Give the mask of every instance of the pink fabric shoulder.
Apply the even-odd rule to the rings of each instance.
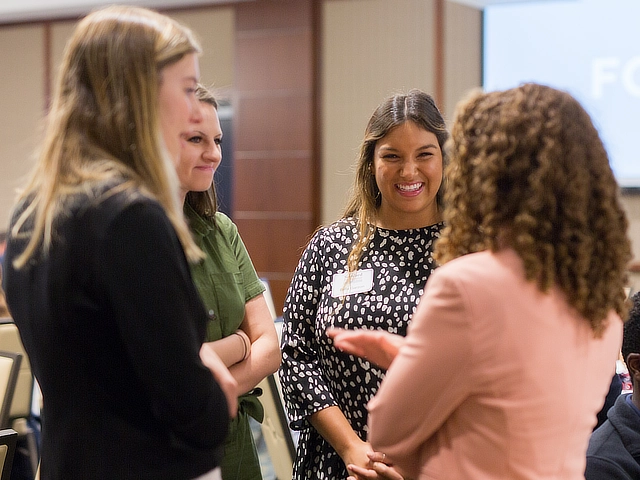
[[[622,322],[615,313],[610,313],[608,329],[600,339],[594,338],[588,322],[569,307],[561,291],[557,289],[543,295],[533,283],[525,281],[521,260],[513,250],[505,250],[497,253],[483,252],[464,256],[441,267],[431,276],[409,329],[407,340],[388,372],[377,395],[369,404],[370,440],[375,450],[383,452],[412,478],[429,479],[583,479],[588,439],[612,377],[622,338]]]

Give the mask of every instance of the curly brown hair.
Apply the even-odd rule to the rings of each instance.
[[[356,218],[359,234],[358,239],[355,241],[347,262],[349,271],[357,270],[358,263],[364,249],[375,233],[377,212],[381,204],[381,196],[371,167],[373,163],[376,144],[392,130],[408,121],[413,122],[419,127],[435,135],[442,152],[444,168],[447,162],[444,146],[449,136],[444,119],[433,98],[421,90],[413,89],[405,94],[396,94],[389,97],[378,106],[368,122],[360,149],[356,169],[356,174],[350,198],[343,214],[343,218],[352,217]],[[437,207],[442,209],[445,185],[444,178],[436,195]]]
[[[506,242],[523,260],[526,278],[537,283],[539,289],[545,293],[555,284],[564,292],[570,305],[589,321],[595,334],[599,336],[604,329],[606,317],[612,308],[625,319],[627,309],[625,301],[626,266],[631,257],[630,241],[627,235],[628,222],[619,201],[619,188],[614,178],[604,146],[588,114],[570,94],[537,84],[524,84],[517,88],[499,92],[486,93],[476,92],[458,105],[448,146],[450,163],[446,173],[448,180],[444,216],[446,226],[436,248],[436,258],[441,264],[468,253],[489,249],[496,251]]]

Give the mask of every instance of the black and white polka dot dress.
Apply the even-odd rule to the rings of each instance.
[[[421,296],[427,279],[436,266],[431,253],[443,224],[408,230],[390,230],[378,228],[374,237],[363,253],[358,270],[373,270],[373,283],[362,287],[368,291],[337,297],[332,296],[332,286],[338,274],[346,272],[348,256],[357,233],[357,227],[354,219],[343,219],[317,232],[302,255],[287,295],[283,312],[282,364],[280,374],[286,406],[292,428],[300,431],[293,479],[345,479],[348,475],[344,464],[336,452],[306,420],[310,415],[330,406],[339,406],[356,433],[365,441],[367,419],[366,404],[377,391],[385,372],[364,360],[336,350],[325,332],[328,327],[382,329],[405,336],[407,326]]]

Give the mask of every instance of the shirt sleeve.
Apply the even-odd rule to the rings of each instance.
[[[283,310],[282,355],[282,363],[280,369],[280,375],[286,407],[291,423],[291,428],[301,430],[308,426],[307,418],[314,413],[330,406],[337,405],[324,377],[318,344],[316,338],[316,316],[325,273],[322,264],[320,232],[311,240],[300,260],[288,292]]]
[[[167,217],[159,205],[148,202],[137,202],[128,206],[113,219],[105,233],[98,260],[104,284],[125,349],[151,400],[157,417],[169,427],[178,441],[196,448],[212,448],[222,444],[227,433],[229,420],[225,396],[208,369],[200,362],[199,351],[202,343],[206,314],[190,277],[188,266],[178,239]]]
[[[425,443],[442,425],[469,393],[470,359],[472,352],[472,343],[469,325],[470,314],[464,294],[453,279],[444,275],[446,269],[442,267],[430,277],[423,297],[409,327],[406,341],[390,367],[378,393],[369,403],[369,438],[374,450],[383,452],[404,471],[416,479],[419,471],[420,450]]]
[[[217,218],[223,231],[225,236],[227,237],[236,257],[238,268],[242,275],[244,284],[245,303],[264,292],[266,288],[258,276],[245,245],[241,238],[236,225],[224,214],[218,213]]]

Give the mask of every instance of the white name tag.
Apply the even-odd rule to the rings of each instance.
[[[334,275],[332,283],[332,296],[337,297],[366,292],[371,290],[373,286],[373,269],[364,269],[349,273],[340,273]]]

